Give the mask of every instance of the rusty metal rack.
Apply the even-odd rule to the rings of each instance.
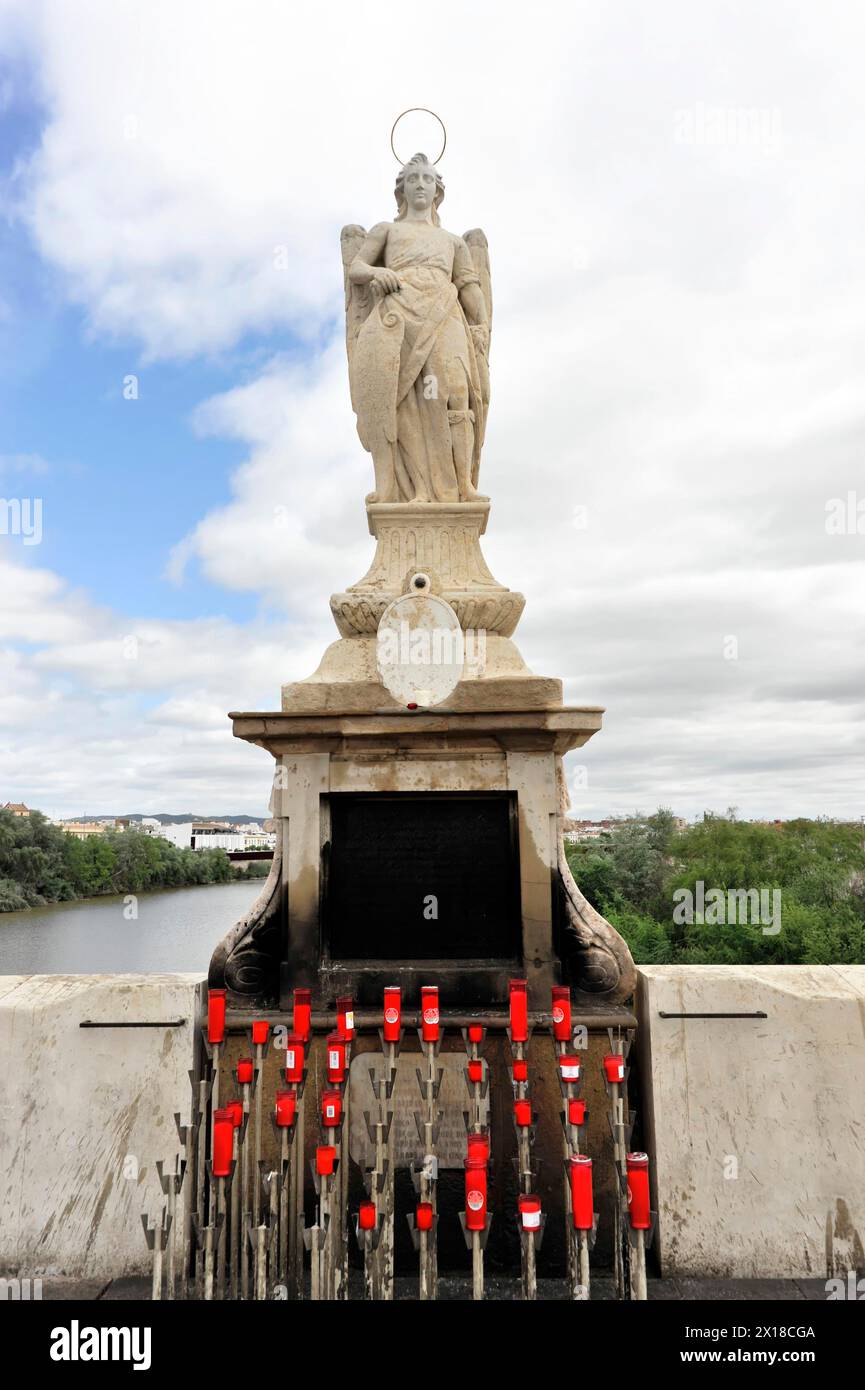
[[[403,1008],[399,988],[390,988],[382,1009],[358,1009],[343,995],[332,1009],[312,1009],[309,990],[295,990],[293,1011],[252,1012],[228,1007],[224,990],[212,989],[196,1029],[198,1064],[190,1073],[192,1110],[187,1124],[174,1115],[180,1150],[159,1163],[163,1203],[141,1217],[153,1261],[153,1299],[343,1301],[357,1294],[369,1301],[388,1301],[394,1297],[396,1251],[407,1221],[416,1254],[417,1298],[436,1299],[439,1258],[461,1224],[471,1263],[471,1298],[483,1299],[487,1251],[516,1250],[523,1299],[536,1299],[541,1244],[557,1246],[570,1299],[587,1300],[599,1223],[622,1300],[646,1298],[645,1253],[653,1228],[647,1155],[628,1151],[634,1119],[628,1108],[628,1064],[636,1019],[626,1007],[610,1010],[572,1002],[567,987],[554,987],[551,1010],[529,1010],[526,980],[511,980],[508,1008],[440,1010],[437,986],[424,987],[422,1002]],[[585,1081],[597,1114],[590,1126]],[[599,1056],[606,1032],[609,1051]]]

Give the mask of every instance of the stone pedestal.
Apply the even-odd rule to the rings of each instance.
[[[431,576],[434,591],[449,601],[464,628],[510,638],[525,607],[525,596],[505,588],[490,573],[478,543],[486,528],[491,504],[486,500],[473,503],[372,503],[367,506],[369,530],[377,542],[375,556],[367,574],[345,592],[331,596],[331,612],[342,637],[374,636],[386,605],[405,591],[407,578],[418,569]]]
[[[311,678],[283,686],[281,711],[233,713],[234,735],[270,751],[276,763],[272,812],[279,830],[272,874],[252,912],[232,929],[213,957],[209,982],[226,986],[235,1005],[271,1003],[287,1009],[295,986],[311,987],[317,1007],[325,1007],[340,993],[351,993],[360,1005],[380,1005],[384,985],[401,984],[407,1002],[419,996],[421,983],[438,983],[451,1007],[492,1007],[506,1002],[509,977],[526,977],[533,1009],[548,1008],[552,984],[567,979],[582,998],[610,1006],[624,1001],[634,989],[633,961],[618,933],[584,900],[571,875],[564,852],[563,821],[568,809],[561,758],[601,728],[601,708],[563,706],[561,681],[534,676],[510,638],[525,601],[492,578],[479,548],[490,506],[483,501],[458,504],[369,504],[367,516],[378,546],[370,569],[360,582],[332,598],[331,606],[340,634]],[[440,705],[422,709],[398,702],[383,684],[376,662],[376,632],[389,603],[417,588],[452,607],[465,639],[476,638],[462,678]]]
[[[398,982],[413,999],[428,978],[441,982],[442,996],[455,1005],[504,1003],[509,976],[526,976],[533,1007],[547,1007],[550,985],[569,973],[580,991],[612,1003],[631,992],[630,958],[616,934],[582,898],[567,870],[561,839],[562,795],[561,756],[582,744],[601,726],[599,708],[563,708],[523,712],[342,714],[234,713],[234,734],[267,749],[277,761],[273,810],[279,829],[274,869],[256,908],[228,937],[214,959],[210,983],[225,983],[238,1003],[248,996],[288,1004],[295,985],[310,986],[321,1003],[345,991],[362,1003],[380,1002],[383,985]],[[406,923],[402,957],[371,957],[367,941],[377,935],[370,904],[359,896],[349,934],[356,943],[349,956],[332,953],[327,928],[332,799],[354,796],[447,798],[469,795],[506,798],[514,822],[514,937],[502,923],[502,952],[483,951],[483,959],[438,957],[429,950],[429,939],[446,924],[424,915],[425,898],[439,895],[437,872],[447,881],[447,864],[432,868],[430,879],[418,873],[416,912]]]

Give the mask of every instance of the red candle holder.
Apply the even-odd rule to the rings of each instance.
[[[214,1178],[224,1178],[230,1176],[232,1167],[233,1136],[235,1127],[232,1112],[227,1108],[215,1110],[213,1118],[213,1151],[212,1170]]]
[[[268,1022],[263,1020],[258,1020],[253,1022],[252,1027],[252,1041],[255,1046],[263,1046],[267,1044],[270,1026]]]
[[[518,1194],[518,1209],[521,1228],[527,1232],[539,1231],[541,1224],[541,1201],[535,1194]]]
[[[465,1228],[470,1231],[484,1231],[486,1223],[487,1201],[487,1167],[485,1162],[477,1161],[467,1158],[465,1162]]]
[[[469,1043],[480,1044],[483,1040],[484,1030],[482,1024],[470,1024],[467,1030]]]
[[[422,1041],[430,1043],[439,1041],[440,1031],[439,995],[438,986],[423,986],[422,991]]]
[[[576,1126],[581,1126],[585,1124],[586,1116],[586,1101],[581,1099],[569,1099],[567,1112],[568,1116],[568,1124]]]
[[[401,1029],[401,991],[399,987],[385,987],[384,993],[383,1034],[385,1041],[389,1043],[399,1042]]]
[[[651,1228],[650,1198],[649,1187],[648,1155],[643,1152],[634,1152],[626,1155],[629,1213],[630,1224],[633,1229],[647,1230]]]
[[[275,1109],[276,1124],[280,1128],[289,1128],[295,1123],[297,1116],[297,1095],[296,1091],[281,1090],[276,1092]]]
[[[483,1081],[483,1074],[484,1068],[483,1061],[479,1059],[470,1059],[468,1063],[468,1076],[470,1084],[481,1084]]]
[[[521,1084],[526,1083],[528,1079],[528,1062],[524,1059],[515,1059],[513,1063],[512,1072],[514,1081]]]
[[[365,1231],[370,1231],[375,1230],[377,1223],[377,1212],[375,1204],[370,1200],[364,1200],[360,1205],[358,1216],[358,1225],[360,1230]]]
[[[526,1043],[528,1039],[528,1017],[527,980],[511,979],[509,987],[510,1024],[511,1042],[519,1044]]]
[[[335,1090],[326,1090],[321,1093],[321,1115],[322,1125],[326,1128],[335,1128],[339,1126],[342,1120],[342,1097],[340,1092]]]
[[[293,1032],[296,1038],[303,1043],[307,1043],[311,1035],[311,989],[295,989],[293,1001]]]
[[[305,1045],[299,1036],[292,1036],[287,1039],[285,1053],[285,1078],[287,1082],[296,1085],[302,1084],[305,1064]]]
[[[570,993],[568,986],[553,986],[552,991],[552,1018],[554,1038],[558,1041],[569,1042],[572,1036],[572,1023]]]
[[[568,1160],[573,1225],[576,1230],[592,1231],[594,1223],[592,1179],[592,1159],[586,1155],[576,1155]]]
[[[226,989],[209,989],[208,994],[208,1011],[207,1034],[208,1043],[212,1045],[223,1043],[225,1035],[226,1000]]]
[[[337,1032],[342,1035],[346,1042],[350,1042],[354,1036],[354,1023],[353,1000],[351,995],[339,996],[336,1002],[337,1006]]]
[[[324,1145],[316,1147],[316,1172],[318,1176],[329,1176],[334,1173],[336,1158],[336,1147]]]
[[[581,1064],[580,1057],[576,1054],[562,1054],[559,1058],[559,1071],[562,1082],[571,1085],[579,1081],[581,1072]]]
[[[481,1132],[472,1132],[467,1135],[467,1156],[469,1161],[487,1163],[490,1155],[490,1140],[488,1134]]]
[[[247,1085],[252,1083],[254,1072],[254,1063],[252,1058],[240,1058],[237,1064],[237,1082],[241,1085]]]
[[[344,1083],[346,1074],[346,1041],[344,1037],[335,1031],[329,1035],[327,1041],[327,1079],[331,1086]]]
[[[432,1204],[427,1202],[423,1202],[416,1205],[415,1220],[415,1224],[416,1230],[427,1232],[432,1229],[434,1216]]]
[[[624,1059],[622,1055],[613,1053],[606,1055],[603,1059],[604,1070],[607,1081],[612,1084],[620,1083],[624,1082]]]
[[[519,1099],[514,1102],[514,1120],[518,1128],[526,1128],[531,1126],[532,1122],[532,1113],[531,1102],[527,1099]]]

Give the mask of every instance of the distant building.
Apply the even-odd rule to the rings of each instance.
[[[610,819],[598,821],[569,819],[565,821],[563,833],[565,839],[572,843],[599,839],[604,835],[610,833],[616,825],[616,821]]]
[[[104,834],[109,827],[108,823],[101,821],[67,821],[56,823],[67,833],[79,839],[83,840],[97,834]]]
[[[214,821],[199,821],[161,826],[158,832],[161,836],[179,848],[190,848],[197,851],[220,848],[229,853],[237,853],[253,851],[272,851],[275,845],[275,833],[269,832],[256,823],[246,826]]]
[[[6,803],[3,809],[18,817],[25,818],[31,816],[31,809],[22,803]]]

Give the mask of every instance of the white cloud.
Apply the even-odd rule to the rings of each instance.
[[[52,576],[23,570],[6,634],[42,645],[17,672],[51,697],[66,684],[108,793],[115,736],[127,740],[142,788],[210,777],[248,789],[245,750],[219,749],[216,709],[276,699],[280,681],[311,672],[332,632],[326,597],[362,575],[371,550],[361,507],[372,471],[352,429],[342,342],[339,225],[391,216],[394,167],[386,139],[395,112],[423,101],[447,118],[445,225],[487,229],[494,269],[493,402],[481,479],[494,504],[485,550],[494,574],[530,598],[517,639],[536,670],[566,676],[568,698],[608,704],[607,730],[582,753],[591,773],[579,807],[587,814],[671,800],[682,812],[737,802],[745,813],[861,811],[855,732],[861,716],[862,536],[826,534],[826,501],[865,486],[862,458],[865,275],[857,242],[864,182],[860,61],[865,15],[835,1],[797,13],[779,1],[739,12],[724,4],[539,5],[519,21],[499,5],[442,3],[433,15],[399,5],[306,7],[221,4],[63,4],[47,1],[7,11],[37,61],[48,119],[41,148],[13,185],[20,212],[95,334],[131,339],[150,358],[226,352],[250,335],[278,335],[258,373],[198,408],[192,427],[247,444],[228,503],[206,514],[173,552],[169,572],[179,582],[197,566],[225,588],[266,595],[272,625],[140,623],[95,611]],[[681,138],[707,112],[761,112],[753,138]],[[134,629],[142,646],[136,665],[118,659],[118,642]],[[140,725],[130,712],[144,694],[159,702]],[[723,660],[726,635],[739,638],[739,659]],[[574,528],[575,507],[586,508],[586,529]]]

